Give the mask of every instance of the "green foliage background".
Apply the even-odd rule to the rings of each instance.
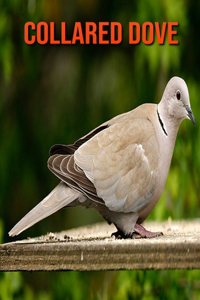
[[[54,143],[71,143],[101,123],[120,113],[127,111],[145,102],[159,102],[165,86],[170,77],[177,75],[184,78],[188,85],[192,107],[196,118],[196,128],[188,121],[184,121],[180,128],[171,167],[164,192],[158,204],[149,217],[156,220],[165,220],[170,216],[174,219],[199,217],[199,169],[200,165],[199,144],[199,110],[198,106],[200,91],[200,55],[199,24],[200,2],[196,0],[140,1],[60,0],[56,1],[38,0],[0,0],[0,176],[0,242],[10,242],[7,233],[11,227],[48,193],[59,182],[47,169],[48,150]],[[143,271],[95,272],[37,273],[0,273],[0,299],[128,299],[200,299],[200,271],[195,271]],[[29,46],[24,43],[23,30],[25,22],[30,21],[37,23],[42,20],[48,22],[52,21],[56,23],[56,37],[60,36],[60,21],[67,22],[67,35],[71,37],[74,23],[78,21],[84,22],[117,21],[123,24],[123,44],[113,46],[87,45],[60,46],[50,45],[41,46],[37,44]],[[171,46],[166,43],[161,46],[155,42],[151,47],[142,44],[135,46],[128,44],[128,24],[131,20],[141,23],[148,21],[155,22],[174,21],[179,22],[178,33],[179,46]],[[61,211],[31,228],[19,237],[36,236],[51,231],[57,231],[102,220],[94,211],[88,211],[81,208],[72,208]]]

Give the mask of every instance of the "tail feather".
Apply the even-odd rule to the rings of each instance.
[[[51,193],[47,196],[37,205],[29,212],[10,230],[9,235],[10,236],[14,236],[19,234],[30,227],[36,223],[52,214],[62,208],[68,205],[75,200],[81,196],[83,195],[76,191],[75,191],[68,187],[65,183],[61,182],[60,182]]]

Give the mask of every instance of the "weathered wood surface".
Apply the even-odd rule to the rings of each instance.
[[[118,240],[110,237],[111,233],[115,230],[114,226],[110,226],[104,223],[89,226],[54,234],[50,234],[37,238],[29,239],[0,245],[0,271],[15,271],[19,270],[30,271],[36,271],[40,270],[45,271],[72,270],[110,270],[133,269],[195,269],[200,268],[200,219],[196,220],[173,222],[169,220],[161,223],[149,222],[145,223],[146,228],[153,231],[163,231],[164,236],[152,239]]]

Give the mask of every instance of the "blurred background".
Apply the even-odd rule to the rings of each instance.
[[[200,213],[199,182],[200,152],[199,133],[200,63],[200,47],[199,28],[200,2],[196,0],[142,1],[59,0],[55,1],[41,0],[0,0],[0,243],[15,240],[9,238],[7,233],[23,216],[50,192],[59,181],[47,168],[48,151],[53,144],[60,143],[66,144],[72,143],[100,124],[116,115],[132,109],[142,103],[149,102],[158,103],[168,80],[175,75],[183,77],[188,85],[192,109],[196,118],[196,126],[187,120],[181,124],[177,140],[171,167],[164,192],[158,204],[148,219],[157,220],[198,218]],[[191,271],[122,271],[116,272],[12,273],[0,273],[0,299],[117,299],[200,299],[200,270]],[[67,22],[68,37],[72,36],[74,23],[78,21],[84,22],[117,21],[123,25],[123,42],[119,45],[110,46],[106,45],[25,45],[23,33],[24,25],[26,21],[41,22],[56,22],[56,38],[60,37],[60,22]],[[159,45],[155,42],[152,46],[128,44],[128,24],[132,20],[141,24],[146,21],[156,22],[179,22],[178,35],[179,45]],[[37,224],[20,235],[18,239],[26,238],[92,223],[102,221],[95,211],[82,208],[71,208],[60,211]]]

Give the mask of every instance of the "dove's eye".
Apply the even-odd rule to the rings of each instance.
[[[181,93],[178,89],[176,92],[176,96],[177,100],[180,100],[181,98]]]

